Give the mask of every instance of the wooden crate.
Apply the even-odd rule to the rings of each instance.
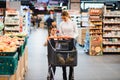
[[[20,72],[21,70],[20,71],[21,65],[20,66],[21,62],[21,58],[18,62],[18,65],[17,70],[15,74],[15,80],[21,80]]]
[[[22,79],[23,80],[24,78],[25,73],[24,60],[24,54],[21,58],[20,69],[20,75]]]
[[[11,76],[0,76],[0,80],[15,80],[15,74]]]
[[[26,46],[24,52],[24,54],[21,58],[20,69],[21,73],[20,71],[21,77],[21,79],[24,80],[25,72],[27,72],[28,66],[28,47]]]

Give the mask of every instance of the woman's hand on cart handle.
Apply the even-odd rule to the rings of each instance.
[[[53,37],[48,37],[47,40],[54,39],[63,39],[67,40],[72,38],[74,37],[68,36],[51,36]]]
[[[63,39],[67,40],[72,38],[74,37],[68,36],[59,36],[59,39]]]

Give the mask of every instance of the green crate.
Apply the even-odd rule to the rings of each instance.
[[[0,75],[10,75],[14,74],[17,68],[18,64],[18,53],[16,52],[15,54],[11,54],[8,56],[9,55],[5,56],[0,56]]]
[[[25,37],[23,45],[22,44],[19,48],[18,46],[17,53],[18,51],[18,55],[20,58],[23,54],[24,56],[25,45],[26,47],[27,41],[27,37]]]
[[[13,52],[0,52],[0,56],[14,56],[12,55],[16,54],[17,50]]]
[[[25,48],[25,45],[26,47],[28,37],[26,37],[28,36],[24,37],[24,39],[23,48]],[[17,37],[23,38],[21,35],[21,37],[19,36]]]
[[[27,38],[26,36],[24,41],[23,48],[24,46],[24,49],[27,44]]]
[[[23,55],[24,51],[24,45],[22,45],[18,48],[17,53],[18,51],[18,56],[21,57]]]

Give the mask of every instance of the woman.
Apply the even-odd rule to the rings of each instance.
[[[63,11],[61,15],[62,20],[63,20],[60,24],[59,29],[60,35],[64,37],[65,41],[66,40],[70,39],[71,41],[71,43],[69,45],[69,50],[73,50],[72,49],[74,45],[74,41],[73,40],[77,38],[78,35],[77,26],[75,23],[70,20],[70,17],[68,12],[67,11]],[[74,68],[72,67],[70,67],[69,76],[69,80],[74,80],[73,76]],[[63,71],[63,80],[67,80],[66,67],[62,67]]]

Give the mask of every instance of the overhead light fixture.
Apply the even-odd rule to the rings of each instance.
[[[116,7],[116,10],[118,10],[118,7]]]

